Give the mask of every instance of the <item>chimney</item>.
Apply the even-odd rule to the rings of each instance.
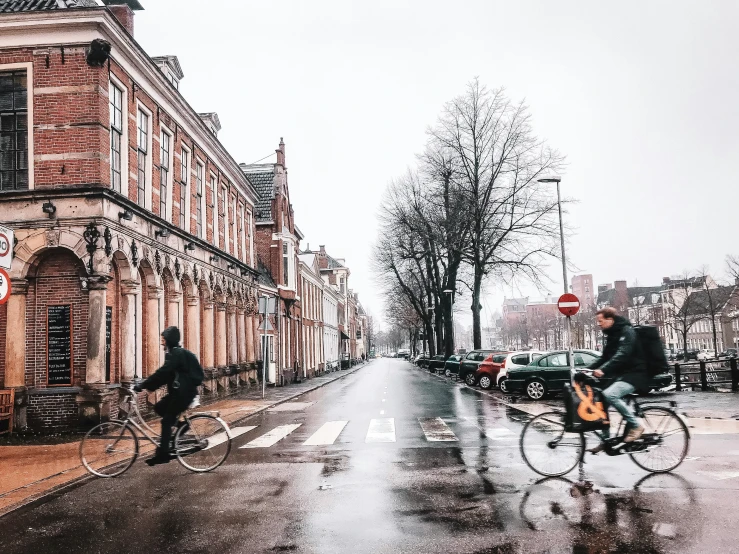
[[[663,284],[667,285],[668,284],[669,284],[671,280],[670,277],[663,277]]]
[[[108,9],[132,37],[134,36],[134,11],[144,10],[138,0],[102,0]]]
[[[321,256],[326,256],[326,254],[325,245],[319,245],[319,251]]]
[[[277,155],[277,165],[281,165],[284,169],[285,165],[285,145],[282,137],[281,136],[279,147],[276,151]]]

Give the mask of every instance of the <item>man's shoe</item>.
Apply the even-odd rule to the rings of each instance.
[[[645,428],[642,426],[638,426],[640,427],[633,428],[629,431],[624,439],[623,443],[630,443],[635,441],[640,438],[645,431]]]
[[[594,447],[587,450],[589,452],[594,455],[596,455],[601,452],[605,450],[606,446],[607,445],[603,442],[600,443]]]
[[[147,460],[146,461],[147,465],[151,466],[168,463],[173,457],[168,453],[161,452],[158,448],[155,456]]]

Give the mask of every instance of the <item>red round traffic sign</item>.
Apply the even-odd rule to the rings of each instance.
[[[4,233],[0,232],[0,257],[6,256],[10,250],[10,242],[8,238]]]
[[[10,278],[8,274],[4,269],[0,268],[0,305],[4,304],[8,299],[10,295],[11,289],[11,283]]]
[[[578,312],[580,308],[580,304],[579,299],[575,295],[570,293],[566,293],[561,296],[558,300],[558,308],[561,313],[566,316],[574,316]]]

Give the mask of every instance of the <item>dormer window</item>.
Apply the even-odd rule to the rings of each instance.
[[[153,60],[162,72],[167,80],[178,90],[181,79],[185,76],[176,56],[169,55],[167,56],[154,57]]]

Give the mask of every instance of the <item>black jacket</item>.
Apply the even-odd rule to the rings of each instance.
[[[639,391],[644,391],[648,389],[649,379],[643,354],[639,345],[635,331],[628,320],[620,316],[616,316],[613,325],[604,332],[606,340],[602,355],[598,361],[591,365],[589,369],[600,369],[609,378],[616,380],[621,380],[631,384]]]
[[[172,396],[174,403],[173,407],[178,412],[184,411],[197,393],[197,387],[203,379],[198,380],[198,375],[202,375],[202,370],[195,354],[178,346],[170,348],[166,355],[164,365],[139,385],[143,389],[153,391],[165,385],[167,386],[168,394]]]

